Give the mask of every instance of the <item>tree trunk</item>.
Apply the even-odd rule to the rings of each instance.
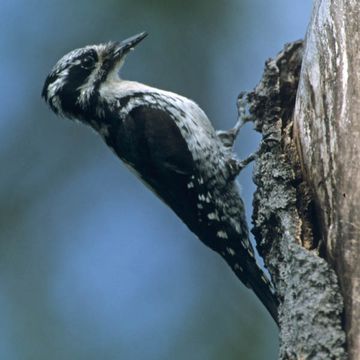
[[[326,253],[326,257],[335,269],[338,276],[345,306],[345,325],[349,358],[360,360],[360,144],[360,4],[359,0],[326,1],[315,1],[312,20],[308,31],[294,118],[296,138],[306,180],[313,190],[316,201],[316,206],[319,217],[319,226]]]
[[[258,188],[254,196],[253,230],[259,249],[271,274],[280,299],[280,359],[360,359],[360,218],[360,61],[360,2],[356,0],[315,0],[313,13],[304,45],[300,41],[289,45],[274,59],[267,62],[262,80],[253,92],[246,95],[250,113],[254,118],[256,127],[263,135],[258,158],[254,171],[254,180]]]

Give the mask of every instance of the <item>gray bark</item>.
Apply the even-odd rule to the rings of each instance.
[[[246,95],[250,113],[254,118],[256,129],[261,132],[263,137],[254,171],[254,181],[257,187],[254,197],[253,230],[257,243],[258,250],[263,257],[272,277],[281,304],[279,309],[280,331],[280,359],[346,359],[345,345],[345,335],[341,325],[341,316],[343,309],[342,297],[339,288],[336,274],[329,264],[320,255],[318,224],[315,214],[312,189],[308,185],[302,175],[302,171],[293,136],[293,115],[303,52],[302,42],[296,42],[289,45],[274,59],[267,62],[262,80],[253,92]]]
[[[339,1],[319,0],[314,3],[313,15],[307,34],[305,51],[295,111],[295,134],[305,178],[313,190],[319,219],[319,227],[327,258],[337,272],[345,304],[345,322],[349,359],[360,359],[360,180],[360,25],[360,4],[358,0],[345,0]]]
[[[356,0],[315,0],[312,17],[303,47],[300,41],[287,46],[275,59],[268,61],[262,81],[254,91],[246,96],[250,104],[250,114],[254,116],[257,130],[261,131],[263,138],[254,173],[257,189],[254,199],[253,229],[259,249],[271,274],[281,302],[280,309],[280,359],[360,359],[360,138],[360,2]]]

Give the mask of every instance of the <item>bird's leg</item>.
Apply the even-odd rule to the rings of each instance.
[[[253,123],[254,119],[254,116],[250,114],[248,110],[247,109],[248,100],[246,98],[247,93],[245,92],[241,92],[238,97],[237,101],[238,115],[238,120],[235,126],[235,130],[236,128],[238,133],[241,127],[248,122],[252,121]]]
[[[248,113],[247,108],[247,104],[246,93],[242,92],[239,96],[237,102],[238,113],[238,117],[237,121],[235,125],[232,129],[225,131],[217,131],[217,135],[222,142],[224,146],[230,150],[232,150],[235,140],[242,126],[249,121],[253,121],[253,117]],[[228,163],[228,167],[230,175],[228,180],[234,180],[245,166],[246,166],[251,162],[255,160],[257,156],[257,152],[251,154],[244,160],[240,161],[232,157],[229,158]]]
[[[251,154],[246,158],[245,159],[240,161],[236,159],[232,158],[229,159],[227,163],[229,171],[230,176],[229,177],[229,181],[231,181],[235,179],[239,174],[246,166],[257,158],[257,152],[255,152]]]
[[[246,105],[247,101],[245,97],[246,93],[242,92],[239,96],[237,102],[238,113],[238,117],[237,121],[235,125],[232,129],[228,130],[220,130],[216,132],[219,138],[222,142],[227,148],[232,148],[234,144],[236,138],[242,126],[246,123],[253,120],[253,117],[247,112]]]
[[[239,161],[238,162],[239,173],[244,168],[250,163],[256,159],[258,155],[258,152],[256,151],[248,156],[248,157],[243,160]]]

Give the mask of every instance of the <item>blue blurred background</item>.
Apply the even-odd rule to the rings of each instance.
[[[260,78],[265,60],[279,51],[284,43],[304,37],[311,10],[311,0],[259,0],[195,1],[173,0],[144,1],[116,0],[88,1],[2,0],[0,6],[1,57],[0,160],[0,358],[8,360],[87,359],[193,359],[277,359],[277,329],[254,295],[241,285],[222,260],[199,242],[175,216],[129,172],[90,129],[55,117],[39,97],[44,79],[58,58],[71,49],[91,43],[122,39],[145,30],[151,34],[128,58],[122,73],[124,77],[180,93],[197,101],[218,128],[230,128],[236,120],[236,97],[240,91],[253,88]],[[238,156],[243,157],[256,149],[259,138],[248,124],[237,142]],[[250,167],[239,176],[250,217],[253,187]]]

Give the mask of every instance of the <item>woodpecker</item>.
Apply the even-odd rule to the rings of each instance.
[[[196,103],[185,97],[136,82],[120,79],[119,72],[126,55],[148,35],[144,32],[120,42],[110,42],[103,44],[86,46],[69,52],[58,61],[46,79],[42,92],[42,96],[54,112],[60,116],[78,120],[90,126],[100,134],[106,143],[117,155],[163,202],[169,206],[188,227],[203,243],[222,256],[240,280],[255,292],[276,322],[278,302],[270,282],[256,263],[253,247],[250,242],[243,202],[241,198],[236,178],[244,164],[237,160],[233,152],[233,145],[241,124],[239,120],[234,128],[228,131],[216,131],[203,111]]]

